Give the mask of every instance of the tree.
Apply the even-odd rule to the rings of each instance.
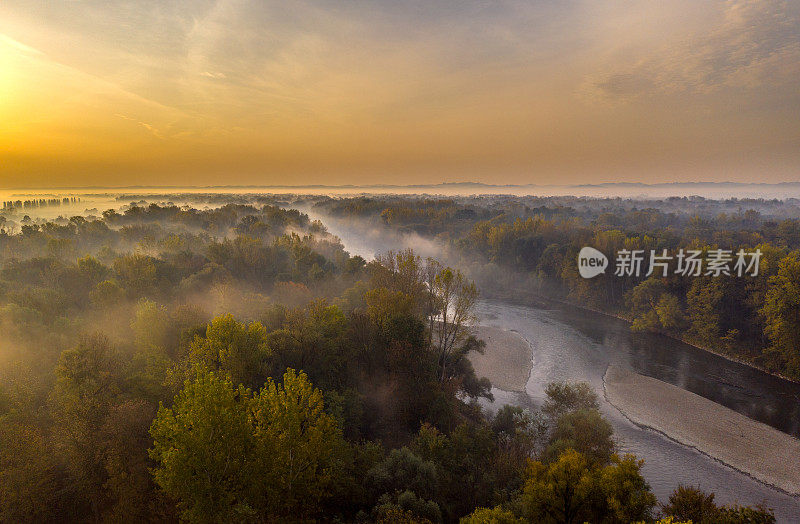
[[[211,371],[188,382],[176,397],[172,408],[160,407],[150,430],[154,443],[149,456],[158,463],[153,472],[155,481],[168,496],[178,501],[182,519],[191,522],[211,522],[240,521],[255,514],[262,496],[259,489],[255,438],[248,407],[252,394],[241,385],[235,386],[229,379],[221,378]]]
[[[524,520],[515,516],[511,511],[506,510],[499,506],[497,506],[491,509],[487,508],[478,508],[469,515],[460,519],[460,524],[525,524]]]
[[[690,325],[689,332],[703,344],[712,345],[719,337],[722,323],[719,305],[722,301],[724,292],[721,278],[701,277],[703,278],[694,278],[686,296],[687,302],[687,309]]]
[[[93,290],[89,294],[90,298],[95,305],[102,308],[109,307],[119,304],[124,299],[125,293],[124,289],[114,280],[106,280],[97,284]]]
[[[243,384],[248,387],[256,387],[264,381],[268,372],[267,364],[271,352],[268,346],[266,329],[257,321],[248,325],[236,321],[231,314],[215,317],[207,327],[204,337],[196,336],[189,349],[188,361],[184,363],[185,372],[190,376],[198,371],[214,371],[227,375],[234,384]]]
[[[662,510],[665,515],[673,517],[679,520],[688,520],[694,523],[699,524],[712,521],[717,518],[719,512],[714,500],[714,493],[708,494],[698,488],[689,486],[679,485],[673,493],[669,495],[668,504],[662,506]]]
[[[259,394],[254,397],[252,415],[260,470],[269,483],[263,487],[268,514],[277,517],[283,516],[310,517],[320,510],[321,502],[329,496],[331,485],[336,481],[342,466],[341,459],[344,446],[340,429],[333,418],[325,412],[322,393],[313,387],[304,373],[288,369],[280,385],[269,379]]]
[[[410,248],[398,252],[390,251],[383,255],[376,256],[375,262],[370,265],[371,273],[371,288],[376,289],[384,288],[396,293],[402,293],[410,298],[417,313],[424,313],[427,293],[423,275],[424,269],[420,257]]]
[[[532,412],[516,406],[507,405],[498,410],[491,422],[491,427],[494,432],[497,445],[496,468],[499,484],[509,491],[521,487],[521,483],[528,461],[538,456],[543,450],[546,444],[549,429],[544,416],[538,411]]]
[[[665,293],[660,298],[655,310],[660,324],[663,329],[668,332],[674,332],[682,328],[684,324],[684,315],[678,298],[670,293]]]
[[[379,256],[371,267],[373,288],[365,293],[368,314],[385,338],[391,339],[389,328],[400,317],[418,316],[427,319],[427,343],[436,359],[438,383],[460,390],[472,398],[481,397],[491,398],[489,380],[476,378],[471,364],[466,357],[472,351],[482,352],[485,345],[471,334],[471,327],[478,321],[474,311],[478,294],[477,287],[459,271],[444,266],[430,257],[424,262],[408,248],[398,253],[390,252],[383,256]]]
[[[769,509],[759,505],[755,507],[734,506],[717,506],[714,501],[714,494],[705,492],[695,487],[679,485],[677,489],[670,495],[668,503],[661,508],[664,514],[677,520],[683,520],[697,524],[772,524],[776,522],[773,512]]]
[[[442,515],[439,507],[435,502],[422,499],[410,491],[404,491],[394,495],[384,494],[379,498],[378,503],[373,510],[373,514],[378,522],[383,523],[438,523],[442,521]]]
[[[651,512],[657,501],[640,472],[643,461],[639,461],[631,454],[620,459],[615,454],[608,465],[592,465],[583,455],[572,449],[566,449],[553,464],[546,465],[539,462],[530,462],[527,477],[519,503],[524,516],[531,521],[546,523],[606,522],[623,524],[651,519]]]
[[[145,521],[169,515],[167,507],[161,497],[157,495],[149,469],[151,465],[147,451],[152,441],[148,431],[155,412],[155,406],[142,400],[128,400],[111,408],[101,430],[103,463],[107,474],[106,488],[109,493],[110,504],[106,515],[108,520],[121,522],[127,520]]]
[[[601,515],[605,514],[605,521],[625,524],[641,520],[650,520],[652,516],[652,511],[658,501],[655,496],[650,490],[650,486],[641,475],[640,470],[645,460],[638,460],[634,455],[626,454],[621,458],[616,455],[611,456],[610,464],[600,469],[598,477],[598,485],[601,493],[599,510],[594,510]]]
[[[172,408],[161,406],[150,430],[155,441],[150,455],[158,464],[154,471],[155,482],[171,497],[178,500],[182,518],[191,521],[236,521],[252,519],[310,518],[320,511],[322,502],[328,497],[341,467],[341,456],[345,445],[334,419],[325,413],[321,392],[313,387],[304,374],[287,369],[281,386],[269,380],[255,396],[241,384],[235,386],[229,378],[222,378],[213,372],[201,373],[178,393]]]
[[[41,432],[34,427],[0,417],[0,496],[0,522],[43,522],[65,520],[65,515],[57,512],[65,512],[64,480],[54,456]]]
[[[662,278],[651,277],[639,284],[630,291],[628,293],[626,297],[630,312],[633,317],[631,329],[635,331],[658,331],[662,328],[656,309],[662,296],[665,292],[665,287]]]
[[[723,524],[775,524],[776,520],[772,510],[761,505],[755,507],[739,506],[734,505],[730,507],[724,506],[719,509],[718,523]]]
[[[545,389],[546,398],[542,410],[545,415],[553,422],[557,421],[560,416],[569,412],[581,409],[598,410],[599,404],[597,395],[586,382],[571,383],[567,382],[552,382],[547,385]]]
[[[800,252],[795,251],[780,261],[777,275],[770,277],[764,305],[761,312],[765,319],[765,332],[771,343],[766,355],[771,358],[773,366],[780,368],[782,363],[790,377],[800,377]]]
[[[170,319],[165,307],[147,299],[140,299],[136,306],[134,318],[131,322],[131,327],[134,333],[135,341],[138,348],[143,350],[155,348],[159,348],[165,351],[168,344],[168,336],[170,333]]]
[[[454,520],[469,513],[476,507],[489,505],[497,487],[494,469],[496,449],[493,432],[486,425],[461,423],[449,435],[445,435],[429,424],[424,424],[410,446],[412,450],[424,460],[431,462],[436,466],[438,483],[435,500],[441,508],[445,520]]]
[[[104,279],[109,271],[107,267],[101,263],[95,258],[91,256],[87,256],[77,261],[77,267],[82,281],[81,283],[90,287],[95,285]]]
[[[120,392],[121,383],[120,366],[117,355],[104,335],[98,334],[82,340],[77,347],[62,352],[56,370],[57,381],[51,396],[53,416],[59,429],[56,435],[56,446],[66,465],[72,485],[98,519],[107,495],[104,485],[107,479],[107,474],[102,456],[103,442],[101,429],[107,418],[111,406]]]
[[[678,298],[667,291],[662,278],[652,277],[639,284],[628,293],[627,300],[633,319],[631,329],[635,331],[675,331],[683,325],[683,314]]]
[[[343,387],[347,384],[354,350],[345,343],[345,337],[347,330],[347,320],[339,308],[322,300],[310,303],[305,309],[287,310],[281,328],[266,335],[270,356],[271,376],[278,370],[282,371],[288,368],[301,369],[310,377],[313,382],[327,391]]]
[[[553,460],[561,454],[565,449],[573,449],[581,453],[591,465],[600,465],[608,463],[616,448],[612,439],[613,429],[609,423],[594,409],[581,408],[575,411],[568,412],[560,416],[552,433],[549,445],[544,456],[549,460]]]
[[[137,253],[133,253],[119,257],[113,261],[113,269],[116,275],[117,279],[127,291],[131,297],[139,297],[155,292],[158,278],[156,265],[157,259],[149,256]]]
[[[438,479],[435,466],[432,462],[423,460],[405,446],[398,449],[393,449],[384,460],[369,470],[366,475],[367,485],[377,494],[394,494],[409,490],[419,497],[429,499],[433,497],[436,490]]]
[[[538,461],[530,463],[521,499],[523,515],[530,521],[545,523],[559,523],[570,524],[592,519],[588,511],[595,488],[595,483],[586,460],[582,455],[573,450],[565,450],[556,461],[547,466]]]
[[[470,328],[477,320],[474,310],[477,302],[478,292],[474,282],[468,281],[460,271],[444,268],[437,273],[433,280],[433,289],[438,307],[438,314],[434,327],[434,342],[438,350],[440,371],[440,379],[443,383],[447,377],[447,369],[448,365],[464,356],[465,352],[458,353],[457,349],[467,340]]]

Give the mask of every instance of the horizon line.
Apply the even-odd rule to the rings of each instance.
[[[7,191],[33,190],[40,191],[104,189],[110,190],[165,189],[330,189],[425,188],[463,186],[497,188],[584,188],[617,187],[644,187],[703,186],[752,186],[769,187],[795,185],[800,186],[800,181],[764,182],[740,182],[730,181],[714,182],[710,181],[690,182],[661,182],[657,183],[635,182],[608,182],[573,184],[493,184],[481,182],[463,181],[465,182],[444,182],[424,184],[310,184],[298,185],[276,184],[238,184],[216,185],[130,185],[118,186],[96,185],[73,186],[35,187],[28,186],[2,187],[0,190]]]

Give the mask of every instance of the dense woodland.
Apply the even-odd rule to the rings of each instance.
[[[798,380],[800,374],[800,202],[751,199],[711,200],[699,197],[677,197],[660,200],[603,199],[568,197],[491,197],[430,198],[386,196],[320,200],[315,207],[354,226],[368,220],[373,227],[438,240],[451,263],[458,265],[477,281],[484,293],[520,300],[532,295],[553,297],[630,319],[634,330],[662,332]],[[681,249],[701,251],[705,255],[716,249],[751,252],[757,249],[762,252],[758,276],[684,276],[675,274],[677,260],[671,260],[667,278],[657,272],[646,278],[651,250],[661,254],[665,249],[673,255]],[[578,275],[577,256],[582,246],[594,246],[609,257],[612,268],[604,274],[589,280]],[[614,275],[614,257],[621,249],[645,251],[641,277]]]
[[[640,472],[643,457],[618,456],[611,426],[600,416],[596,394],[584,384],[549,384],[546,404],[534,412],[508,406],[488,415],[477,401],[491,398],[489,381],[475,375],[467,355],[484,347],[469,331],[479,290],[462,272],[408,251],[390,252],[371,262],[348,255],[322,224],[298,212],[261,202],[228,204],[204,210],[170,205],[133,205],[95,217],[76,217],[48,222],[24,219],[0,234],[0,522],[101,521],[275,522],[308,521],[411,523],[627,522],[775,522],[766,508],[718,507],[710,494],[682,486],[660,507]],[[584,290],[566,273],[576,245],[593,238],[653,245],[684,242],[696,230],[713,242],[719,222],[693,221],[679,233],[657,220],[673,220],[657,211],[632,212],[589,221],[566,208],[520,209],[521,217],[489,206],[437,201],[385,202],[306,200],[340,214],[364,214],[342,206],[360,205],[389,228],[417,226],[465,251],[559,283],[569,296],[599,304],[611,297],[616,308],[636,299],[637,283],[597,280]],[[761,358],[791,374],[796,369],[773,321],[781,311],[735,322],[723,308],[700,312],[692,308],[694,293],[690,283],[658,281],[658,296],[676,296],[682,320],[696,330],[712,321],[698,336],[723,337],[736,325],[730,351],[747,348],[763,332],[778,336]],[[772,244],[769,284],[755,290],[761,281],[725,281],[717,300],[746,300],[732,291],[736,285],[755,286],[739,291],[755,298],[749,312],[780,301],[781,279],[794,286],[792,244],[758,236],[744,224],[728,240]],[[653,233],[630,236],[636,220],[654,220]]]

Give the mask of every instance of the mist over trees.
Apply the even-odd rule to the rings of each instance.
[[[800,346],[796,321],[800,311],[794,290],[800,283],[797,268],[800,251],[800,204],[797,200],[728,199],[714,200],[697,197],[676,197],[658,200],[607,198],[490,196],[439,198],[411,196],[375,196],[320,200],[315,207],[357,229],[358,224],[403,235],[417,235],[437,243],[446,260],[474,278],[485,295],[523,301],[538,296],[555,298],[630,319],[633,330],[665,333],[795,379],[800,378]],[[675,274],[676,260],[669,261],[667,277],[658,272],[646,277],[651,252],[676,254],[680,249],[700,251],[702,259],[716,249],[762,253],[757,277],[728,274],[695,277]],[[591,245],[610,257],[611,269],[590,280],[579,276],[576,259],[580,248]],[[643,251],[641,276],[614,276],[614,257],[621,249]]]
[[[547,401],[540,411],[506,406],[489,415],[477,401],[491,398],[491,383],[475,374],[468,357],[485,346],[472,333],[478,287],[463,270],[400,248],[369,261],[349,255],[323,224],[272,202],[228,203],[206,210],[170,205],[134,205],[93,218],[79,217],[54,221],[35,220],[0,235],[0,505],[1,522],[98,521],[277,522],[291,521],[386,522],[653,522],[661,510],[641,473],[642,458],[619,454],[611,428],[599,413],[597,396],[586,384],[554,383],[547,387]],[[677,495],[663,511],[677,517],[710,508],[707,498]],[[734,515],[729,522],[775,521],[766,508],[715,508],[715,515]],[[768,302],[782,296],[767,288]]]

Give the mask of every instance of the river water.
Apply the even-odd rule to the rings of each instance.
[[[751,505],[762,503],[774,509],[779,522],[800,522],[800,498],[791,496],[755,480],[695,450],[679,444],[656,432],[636,426],[602,398],[602,378],[609,364],[619,365],[673,384],[706,397],[748,416],[788,431],[797,431],[800,414],[800,386],[765,374],[759,371],[662,336],[632,334],[624,321],[560,304],[541,304],[531,307],[486,301],[480,303],[479,312],[483,324],[516,331],[531,343],[533,366],[524,394],[506,392],[495,389],[496,404],[509,403],[537,407],[544,399],[544,388],[548,382],[562,380],[588,382],[601,396],[601,411],[613,426],[620,451],[646,459],[642,472],[660,501],[665,501],[678,484],[693,485],[715,493],[717,503]],[[800,457],[785,457],[789,460],[800,460]]]
[[[628,322],[556,302],[545,302],[523,306],[494,301],[480,301],[478,309],[481,323],[517,332],[531,344],[533,367],[524,393],[507,392],[494,388],[495,406],[507,403],[535,408],[543,403],[545,385],[551,381],[587,381],[600,395],[602,413],[612,425],[620,452],[633,454],[646,460],[642,472],[660,501],[665,502],[672,491],[680,484],[696,486],[714,493],[717,504],[764,505],[773,509],[779,522],[800,523],[800,499],[764,484],[694,449],[680,444],[657,432],[636,426],[604,399],[602,378],[610,364],[618,365],[678,386],[795,436],[800,432],[800,386],[664,336],[631,333]],[[329,217],[319,216],[333,234],[338,235],[347,249],[368,259],[385,248],[373,234],[356,234]],[[416,247],[411,243],[393,248]],[[785,457],[796,462],[800,457]]]

